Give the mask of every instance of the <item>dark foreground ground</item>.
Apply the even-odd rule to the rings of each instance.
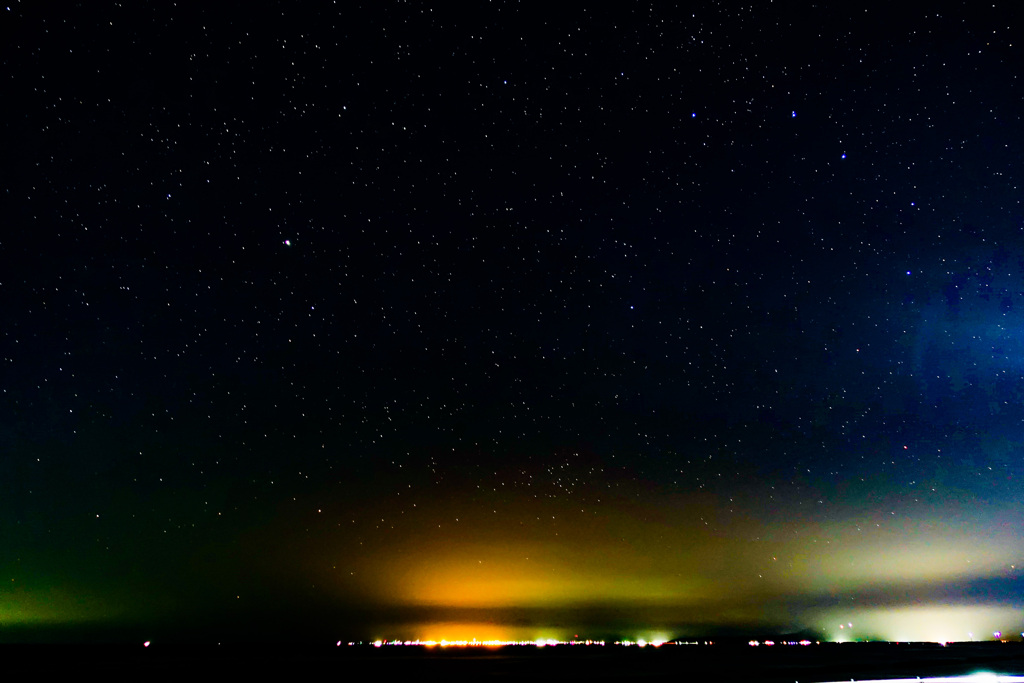
[[[256,677],[261,680],[305,680],[324,676],[401,678],[397,680],[606,680],[783,681],[814,682],[968,675],[980,671],[1024,675],[1024,643],[1007,643],[965,643],[942,646],[930,644],[862,643],[761,647],[733,644],[705,646],[663,646],[659,649],[612,647],[501,648],[497,650],[348,647],[200,646],[124,646],[0,645],[6,676],[51,673],[79,676],[95,673],[107,680],[189,680],[195,677]]]

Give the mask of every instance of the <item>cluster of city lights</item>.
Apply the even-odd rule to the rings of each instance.
[[[562,641],[554,639],[523,640],[519,641],[494,639],[480,640],[475,638],[467,640],[450,640],[446,639],[436,640],[380,640],[373,641],[367,644],[377,647],[407,646],[430,647],[479,647],[490,648],[514,646],[541,647],[568,645],[605,645],[605,641],[581,640]],[[348,642],[349,646],[363,645],[365,643],[361,642]],[[342,645],[340,640],[337,645]]]
[[[503,640],[497,639],[483,640],[475,639],[451,640],[446,639],[436,640],[391,640],[379,639],[371,642],[355,641],[346,642],[348,646],[358,646],[369,645],[377,648],[398,646],[456,648],[466,648],[533,647],[537,648],[563,646],[604,646],[609,644],[624,647],[660,647],[664,645],[714,645],[713,641],[673,641],[657,639],[648,640],[644,639],[615,641],[611,643],[603,640],[564,640],[550,639],[522,640]],[[341,646],[343,642],[338,640],[337,645]]]
[[[703,641],[668,640],[660,638],[612,641],[584,639],[561,640],[553,638],[541,638],[530,640],[478,639],[442,639],[395,640],[381,639],[373,641],[337,641],[336,645],[386,647],[405,646],[409,647],[442,648],[484,648],[529,647],[538,648],[568,646],[585,646],[652,647],[656,648],[667,645],[684,646],[714,645],[714,641],[707,640]],[[807,639],[779,641],[770,639],[761,640],[753,639],[747,642],[750,647],[793,646],[821,645],[821,641],[812,641]],[[993,632],[994,640],[1008,642],[1000,631]],[[954,641],[932,641],[944,645]],[[832,642],[850,642],[841,639]],[[908,640],[888,642],[912,642]]]

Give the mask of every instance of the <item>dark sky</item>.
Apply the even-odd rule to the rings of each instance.
[[[843,3],[618,3],[565,9],[555,3],[208,3],[14,3],[0,7],[0,307],[0,640],[117,637],[401,637],[458,635],[816,630],[826,637],[964,639],[1021,630],[1024,580],[1024,210],[1022,206],[1021,29],[1014,3],[923,4],[913,9]]]

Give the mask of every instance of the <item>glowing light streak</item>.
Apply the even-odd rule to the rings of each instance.
[[[917,677],[913,678],[887,679],[864,679],[855,683],[1024,683],[1024,676],[999,674],[987,672],[981,672],[964,676],[924,678]],[[833,681],[828,683],[849,683],[847,682]]]

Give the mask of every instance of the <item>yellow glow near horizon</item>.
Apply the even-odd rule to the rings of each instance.
[[[864,524],[863,510],[850,510],[847,517],[823,523],[723,513],[713,497],[645,490],[643,497],[621,494],[597,507],[509,492],[498,502],[475,491],[454,492],[442,503],[421,503],[396,531],[360,540],[358,558],[339,584],[369,600],[401,605],[464,608],[551,607],[590,603],[658,604],[680,606],[759,604],[780,595],[836,593],[903,583],[916,588],[934,582],[1001,576],[1020,560],[1014,539],[975,529],[965,522],[906,514],[880,524]]]
[[[893,642],[948,642],[993,640],[995,631],[1020,632],[1022,622],[1021,606],[989,605],[972,606],[960,605],[930,605],[931,606],[858,608],[847,610],[833,610],[819,615],[815,625],[829,635],[830,639],[839,642],[866,640],[885,640]]]
[[[812,609],[814,604],[832,604],[836,595],[850,600],[847,605],[890,603],[889,590],[898,590],[905,604],[916,604],[936,593],[945,581],[1003,576],[1015,564],[1019,543],[949,520],[906,515],[884,525],[865,525],[853,509],[848,518],[825,522],[777,517],[762,519],[752,515],[723,515],[710,497],[669,495],[655,489],[641,497],[621,496],[595,514],[590,507],[571,507],[568,501],[504,493],[501,500],[455,491],[442,503],[420,504],[396,530],[360,538],[359,552],[330,558],[331,565],[345,561],[349,571],[332,573],[328,580],[363,600],[424,615],[424,620],[502,620],[523,624],[502,610],[595,610],[582,613],[561,612],[550,622],[564,625],[577,619],[648,625],[659,630],[673,624],[684,634],[719,625],[761,623],[782,627],[816,627],[836,639],[965,640],[970,636],[935,626],[946,618],[907,616],[902,608],[868,610],[869,619],[840,617],[815,620],[811,613],[825,614],[827,608]],[[499,629],[493,625],[487,629],[418,629],[379,633],[411,640],[532,640],[549,634]],[[849,634],[832,627],[841,619],[872,626]],[[1000,619],[991,628],[1011,631],[1012,620]],[[532,615],[530,624],[543,622],[547,617]],[[653,634],[633,633],[650,643]],[[605,607],[616,615],[605,619]],[[984,618],[974,630],[983,631]]]
[[[807,577],[813,586],[832,585],[839,581],[845,585],[860,585],[882,581],[933,581],[997,575],[1018,561],[1018,552],[1013,542],[953,533],[939,523],[921,524],[926,528],[908,535],[892,530],[877,533],[868,539],[862,539],[848,530],[835,531],[833,547],[826,553],[807,553],[794,562],[794,570],[801,576]]]
[[[469,528],[457,535],[412,537],[387,553],[387,561],[376,566],[376,574],[387,587],[387,598],[399,604],[464,608],[545,607],[594,602],[662,603],[679,604],[721,595],[722,577],[730,575],[729,551],[696,553],[697,545],[688,540],[686,532],[669,529],[660,524],[629,524],[618,518],[611,527],[573,526],[562,530],[556,538],[498,526]],[[670,544],[664,539],[667,533],[674,539]]]

